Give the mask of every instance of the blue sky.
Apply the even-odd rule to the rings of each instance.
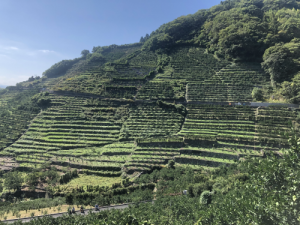
[[[140,37],[155,30],[164,23],[170,22],[180,16],[194,13],[201,9],[207,9],[215,5],[220,3],[220,0],[212,0],[208,1],[196,0],[173,1],[169,0],[155,0],[149,1],[133,0],[36,0],[0,0],[0,85],[14,85],[18,82],[26,80],[31,76],[41,76],[43,72],[55,63],[64,59],[72,59],[80,56],[81,50],[85,49],[92,50],[93,46],[104,46],[114,44],[126,44],[138,42]]]

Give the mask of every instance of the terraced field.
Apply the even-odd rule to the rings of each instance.
[[[140,104],[131,108],[130,107],[129,117],[123,125],[121,132],[122,137],[126,139],[131,139],[141,137],[161,136],[170,135],[177,133],[180,129],[184,118],[181,114],[171,109],[162,108],[158,106],[154,103],[150,104]]]
[[[130,66],[125,61],[130,59],[140,53],[140,45],[129,45],[127,46],[111,46],[105,49],[96,49],[96,52],[100,52],[103,56],[103,60],[97,61],[81,61],[75,64],[72,68],[68,70],[66,74],[63,78],[58,80],[55,85],[51,86],[52,89],[56,91],[68,91],[85,93],[89,93],[111,97],[123,97],[124,93],[122,91],[123,87],[118,95],[112,95],[113,91],[110,92],[106,87],[115,86],[134,86],[135,82],[131,82],[131,84],[124,84],[129,80],[123,78],[126,78],[126,73],[134,79],[134,81],[138,81],[141,74],[148,75],[149,66],[144,67],[140,65],[143,61],[139,64],[139,60],[135,60]],[[115,65],[107,64],[106,66],[105,62],[112,62],[117,60],[118,61]],[[125,93],[127,98],[131,98],[132,96],[128,97],[128,93]],[[119,78],[120,82],[116,82]],[[149,58],[149,56],[145,55]]]
[[[156,137],[148,139],[137,139],[137,145],[130,160],[126,163],[124,168],[127,173],[132,173],[136,171],[148,171],[157,167],[165,166],[169,160],[173,159],[178,165],[191,167],[196,170],[203,168],[213,168],[222,165],[228,165],[241,158],[246,156],[255,157],[263,157],[268,150],[277,151],[283,148],[287,147],[287,138],[281,135],[288,130],[289,121],[295,121],[298,110],[293,109],[273,107],[265,108],[259,108],[244,106],[239,106],[235,107],[229,106],[188,104],[188,113],[182,128],[176,136],[162,138]]]
[[[140,45],[119,48],[114,46],[94,50],[102,53],[105,59],[100,62],[81,61],[73,66],[65,76],[42,80],[35,90],[28,87],[22,94],[31,96],[42,88],[59,91],[56,95],[50,94],[51,105],[40,113],[28,111],[12,115],[14,108],[8,105],[18,91],[12,90],[0,99],[2,122],[0,129],[5,129],[6,133],[0,134],[1,155],[9,158],[9,165],[19,166],[22,171],[38,167],[49,162],[63,172],[76,168],[87,176],[120,177],[123,172],[130,174],[163,166],[171,159],[181,166],[197,170],[204,167],[213,168],[222,165],[228,165],[246,155],[261,157],[266,150],[278,151],[287,146],[287,133],[290,123],[296,123],[299,109],[293,109],[274,107],[262,108],[264,107],[234,106],[236,102],[251,102],[252,87],[266,85],[270,81],[257,63],[231,63],[217,58],[200,48],[190,47],[177,47],[166,53],[162,54],[140,49]],[[180,107],[172,102],[186,102]],[[26,133],[18,139],[22,132]],[[88,93],[96,95],[82,95]]]
[[[154,138],[150,139],[137,139],[137,147],[132,155],[131,160],[126,163],[124,167],[125,171],[130,174],[136,171],[149,171],[153,167],[157,167],[166,165],[169,160],[180,154],[179,149],[183,145],[182,138]]]
[[[113,101],[109,99],[92,99],[54,95],[50,95],[52,100],[52,106],[40,113],[31,123],[26,133],[17,141],[3,151],[1,155],[15,155],[13,163],[17,163],[21,171],[38,167],[49,162],[63,172],[73,169],[78,169],[82,173],[95,176],[119,177],[123,171],[129,174],[139,171],[148,170],[166,165],[168,160],[172,159],[181,166],[190,166],[196,170],[202,167],[211,168],[232,163],[245,155],[257,157],[263,156],[262,150],[278,150],[287,145],[287,139],[281,136],[288,130],[290,122],[295,121],[298,114],[298,110],[274,107],[262,108],[243,106],[228,106],[201,104],[187,104],[188,112],[186,118],[171,108],[165,108],[154,103],[135,104],[124,101]],[[137,145],[133,144],[136,138]]]
[[[252,99],[251,93],[255,85],[261,85],[265,84],[268,80],[265,74],[262,70],[260,66],[256,64],[239,63],[239,64],[228,65],[228,66],[215,73],[212,77],[201,82],[189,82],[187,89],[187,101],[215,102],[250,102]]]
[[[137,146],[134,151],[130,160],[125,164],[124,169],[128,174],[138,171],[148,171],[160,167],[165,166],[169,160],[173,160],[181,166],[189,166],[196,170],[203,168],[211,168],[223,165],[227,165],[232,163],[240,157],[244,155],[254,154],[249,152],[247,153],[241,149],[216,148],[207,146],[208,147],[202,146],[197,140],[197,145],[189,139],[178,136],[172,136],[174,137],[164,138],[140,139],[137,140]]]
[[[38,93],[39,89],[24,89],[20,90],[16,89],[11,89],[6,91],[3,95],[1,99],[4,99],[0,103],[0,150],[9,145],[19,138],[22,133],[25,132],[26,128],[30,122],[35,116],[39,111],[39,109],[33,105],[29,104],[22,104],[22,102],[27,100],[31,98],[34,94]]]
[[[288,146],[287,138],[282,138],[287,135],[290,130],[291,125],[296,123],[297,117],[299,113],[299,110],[294,110],[283,107],[267,107],[265,108],[261,107],[257,109],[256,124],[256,135],[258,136],[257,140],[260,145],[275,146],[283,147],[284,146]]]
[[[174,48],[170,54],[170,63],[174,71],[171,77],[173,79],[184,79],[188,81],[203,81],[210,78],[218,71],[224,67],[229,63],[222,60],[217,60],[213,55],[209,54],[205,54],[205,50],[201,48],[197,48],[193,47],[191,48],[181,47],[177,47],[179,48]]]
[[[85,169],[93,168],[97,171],[99,170],[98,174],[107,174],[100,171],[113,171],[113,174],[120,176],[121,165],[126,161],[126,155],[128,155],[132,146],[125,143],[118,149],[113,145],[103,149],[99,147],[108,145],[112,143],[118,142],[121,125],[109,121],[110,115],[109,113],[99,115],[99,113],[103,107],[107,111],[107,105],[94,107],[87,99],[81,98],[56,96],[52,96],[52,102],[53,106],[42,112],[34,119],[26,133],[17,141],[12,145],[4,150],[4,152],[17,155],[15,159],[23,168],[36,167],[50,161],[54,164],[66,167]],[[94,111],[99,112],[91,118],[87,116],[87,112]],[[81,157],[80,160],[76,157]]]
[[[244,106],[238,106],[234,107],[230,106],[210,105],[198,105],[188,104],[188,113],[181,131],[178,134],[187,137],[199,136],[204,141],[203,144],[208,143],[209,145],[222,146],[229,148],[244,148],[259,151],[265,148],[277,148],[286,147],[287,143],[287,138],[282,137],[283,132],[288,130],[289,123],[295,122],[298,111],[286,108],[271,107],[265,108],[259,108]]]
[[[135,52],[140,50],[142,44],[140,43],[134,43],[136,44],[128,45],[124,45],[120,46],[114,45],[108,47],[104,47],[97,50],[95,51],[100,53],[105,57],[106,61],[110,61],[109,62],[117,60],[122,60],[122,59],[135,53]]]
[[[100,67],[102,66],[104,62],[93,62],[91,63],[87,63],[81,66],[78,70],[78,72],[70,72],[70,75],[62,79],[60,78],[56,79],[56,83],[52,85],[51,84],[51,89],[55,91],[68,91],[86,93],[101,94],[103,93],[102,84],[109,80],[103,77],[104,73],[103,69]]]
[[[137,94],[136,99],[145,99],[150,100],[154,99],[173,100],[184,100],[186,88],[186,83],[181,81],[153,81],[146,83],[143,87],[139,89]]]

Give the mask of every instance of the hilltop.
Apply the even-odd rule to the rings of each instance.
[[[223,210],[215,205],[208,211],[212,217],[204,216],[205,207],[196,216],[194,205],[199,203],[198,198],[205,190],[222,195],[215,199],[221,199],[228,209],[233,206],[224,202],[229,201],[225,196],[235,196],[237,189],[243,190],[247,199],[251,199],[250,193],[255,193],[255,187],[248,193],[246,187],[247,182],[260,180],[251,174],[269,173],[264,170],[276,170],[264,160],[269,155],[276,155],[273,164],[280,165],[279,158],[290,148],[291,126],[297,127],[299,120],[299,96],[300,8],[300,1],[293,0],[269,1],[228,0],[207,10],[200,10],[195,14],[180,17],[160,27],[149,35],[141,37],[139,43],[93,47],[92,52],[83,49],[80,57],[59,62],[46,70],[41,77],[31,77],[26,81],[0,90],[0,157],[4,181],[12,174],[25,178],[18,186],[11,188],[4,182],[5,192],[12,188],[22,192],[24,196],[41,195],[66,196],[67,204],[94,204],[96,199],[103,205],[121,202],[153,199],[153,189],[163,196],[180,194],[183,189],[188,189],[190,200],[181,199],[178,204],[188,205],[193,212],[189,224],[195,223],[201,217],[209,224],[215,218],[226,218],[222,213],[215,214]],[[284,161],[286,170],[281,174],[288,174],[291,163]],[[163,215],[159,215],[154,221],[164,221]],[[288,196],[294,196],[298,197],[292,191]],[[283,201],[284,197],[276,196]],[[267,188],[273,188],[271,183]]]

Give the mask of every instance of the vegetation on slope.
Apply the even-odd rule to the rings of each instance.
[[[35,103],[31,101],[31,97],[39,91],[37,88],[31,89],[27,89],[12,87],[1,90],[0,95],[0,119],[1,123],[0,128],[0,150],[7,146],[13,143],[16,139],[20,137],[21,133],[25,131],[27,126],[34,117],[40,110],[39,106]]]
[[[264,0],[249,1],[243,0],[228,0],[207,10],[201,10],[194,14],[180,17],[173,21],[163,25],[158,29],[151,33],[150,37],[144,42],[143,49],[157,50],[160,49],[172,49],[177,45],[191,45],[205,47],[208,52],[212,53],[218,57],[236,61],[255,61],[262,62],[262,66],[266,72],[270,75],[273,87],[275,90],[271,93],[266,94],[266,98],[272,96],[279,97],[275,94],[279,92],[286,100],[294,103],[299,102],[297,95],[299,88],[297,82],[290,83],[291,88],[289,88],[287,83],[280,85],[284,81],[290,82],[298,70],[298,65],[299,57],[297,52],[298,46],[298,39],[300,34],[299,19],[299,1],[293,0],[270,1]]]
[[[130,195],[122,194],[123,188],[114,189],[111,193],[115,202],[120,202],[128,200],[137,202],[134,206],[120,211],[110,210],[85,216],[76,216],[56,218],[47,217],[29,222],[28,224],[70,224],[82,222],[91,223],[101,220],[105,224],[117,223],[122,224],[130,223],[135,224],[250,224],[299,224],[299,201],[300,197],[297,188],[299,184],[299,169],[300,163],[298,158],[299,150],[299,139],[295,132],[290,140],[291,147],[281,159],[273,155],[263,159],[250,158],[227,167],[222,167],[214,171],[202,171],[202,173],[195,173],[191,170],[186,170],[179,167],[170,162],[170,167],[143,175],[134,182],[145,187],[148,182],[154,182],[157,189],[155,193],[133,189]],[[80,203],[83,195],[87,205],[90,200],[94,203],[107,204],[103,199],[110,199],[108,195],[98,188],[95,192],[77,194],[75,193],[67,197],[67,202]],[[147,204],[137,204],[141,200],[152,198],[155,194],[156,202]],[[181,194],[184,189],[188,189],[187,196]],[[97,195],[98,190],[103,195]],[[90,191],[96,189],[90,187]],[[95,201],[94,195],[98,196]]]
[[[71,60],[63,60],[45,71],[42,78],[32,77],[27,81],[0,91],[0,112],[2,124],[0,136],[0,149],[10,145],[1,152],[2,156],[1,166],[6,169],[12,169],[8,162],[14,162],[20,171],[31,171],[30,176],[24,172],[7,173],[3,178],[5,190],[12,189],[27,191],[22,185],[26,184],[31,191],[40,187],[55,195],[65,195],[68,204],[96,204],[105,205],[133,201],[157,199],[154,205],[148,204],[133,207],[122,212],[106,212],[85,217],[69,217],[56,219],[46,218],[37,223],[69,223],[90,222],[101,219],[107,223],[129,223],[180,224],[240,224],[297,224],[298,197],[292,180],[298,180],[298,148],[295,135],[292,139],[292,149],[282,158],[278,157],[287,146],[289,124],[299,122],[298,110],[281,107],[257,108],[244,106],[234,107],[234,102],[269,101],[300,102],[299,43],[299,1],[293,0],[270,1],[266,0],[227,0],[208,10],[201,10],[193,15],[184,16],[162,26],[135,44],[116,46],[94,47],[91,53],[87,50],[81,51],[82,57]],[[19,140],[15,141],[41,109],[43,110],[30,125],[27,131]],[[121,178],[138,176],[141,171],[150,174],[142,175],[135,181]],[[8,186],[14,175],[18,180],[18,186]],[[46,92],[38,93],[42,87],[57,92],[53,94]],[[171,163],[165,169],[168,160],[176,161],[175,170]],[[225,166],[212,171],[202,169],[221,166]],[[188,189],[188,196],[180,196],[184,189]],[[247,155],[254,158],[243,161]],[[223,105],[212,105],[206,103],[220,103]],[[273,151],[277,157],[268,155]]]
[[[262,67],[269,76],[272,82],[272,87],[263,87],[263,96],[259,100],[281,100],[295,103],[299,102],[298,92],[297,74],[299,67],[298,63],[299,59],[298,53],[300,33],[299,22],[299,0],[282,0],[274,2],[267,0],[257,0],[253,1],[241,0],[227,0],[207,10],[199,10],[196,14],[179,17],[175,20],[161,26],[150,34],[141,39],[140,43],[119,46],[115,45],[100,47],[93,47],[92,54],[87,50],[82,51],[82,57],[71,60],[64,60],[54,65],[43,73],[45,77],[53,77],[62,75],[79,64],[78,72],[74,78],[61,79],[56,86],[56,90],[69,90],[77,92],[92,93],[113,97],[133,98],[139,86],[144,84],[148,75],[140,69],[141,77],[133,76],[132,66],[136,64],[134,59],[145,58],[155,52],[157,59],[150,59],[154,62],[149,69],[156,67],[159,73],[164,73],[164,66],[170,73],[171,78],[183,79],[183,72],[176,76],[176,64],[172,63],[172,53],[177,46],[192,46],[206,48],[207,53],[211,53],[218,59],[224,58],[230,61],[254,61],[262,63]],[[212,67],[206,71],[196,70],[196,73],[206,73],[206,78],[210,78]],[[145,66],[149,60],[145,60],[140,66]],[[144,96],[144,88],[138,96]],[[172,69],[175,65],[174,75],[172,77]],[[192,80],[198,80],[192,73]],[[173,96],[170,91],[166,96]],[[179,58],[182,62],[185,56]],[[250,85],[249,89],[254,89]]]
[[[44,72],[43,71],[43,76],[45,76],[49,78],[60,76],[66,73],[68,69],[69,69],[76,63],[80,60],[80,58],[76,58],[72,60],[63,60],[55,64],[48,69]]]

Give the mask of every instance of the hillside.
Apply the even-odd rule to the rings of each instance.
[[[6,175],[11,171],[19,171],[23,178],[23,187],[13,188],[24,192],[41,190],[56,196],[67,196],[68,203],[91,204],[96,191],[111,204],[125,201],[124,192],[134,195],[137,185],[130,186],[130,182],[137,182],[147,199],[152,199],[147,191],[154,189],[154,182],[158,191],[165,192],[158,180],[165,179],[165,172],[160,173],[161,178],[149,180],[142,178],[141,173],[153,175],[155,169],[163,171],[174,161],[177,170],[186,177],[182,187],[167,185],[168,195],[188,188],[189,184],[196,185],[189,189],[189,196],[199,197],[203,190],[222,190],[226,193],[234,187],[225,182],[247,181],[250,170],[244,168],[248,159],[263,160],[269,155],[280,157],[290,148],[291,127],[298,127],[299,117],[299,43],[300,38],[299,15],[300,2],[295,0],[283,1],[255,1],[237,0],[222,2],[208,10],[201,10],[194,14],[182,17],[163,25],[137,43],[118,46],[93,47],[92,53],[83,49],[81,57],[59,62],[46,70],[41,78],[37,77],[0,90],[0,153],[1,169]],[[195,180],[188,181],[189,174],[205,174],[210,177],[203,187],[198,187]],[[220,182],[221,171],[228,176],[228,181]],[[246,178],[237,177],[237,168],[245,174]],[[53,170],[58,174],[54,176],[47,174]],[[226,192],[222,188],[223,183],[228,188]],[[173,175],[173,180],[181,180],[177,176]],[[83,197],[85,192],[91,197]],[[209,222],[208,216],[202,216]]]

